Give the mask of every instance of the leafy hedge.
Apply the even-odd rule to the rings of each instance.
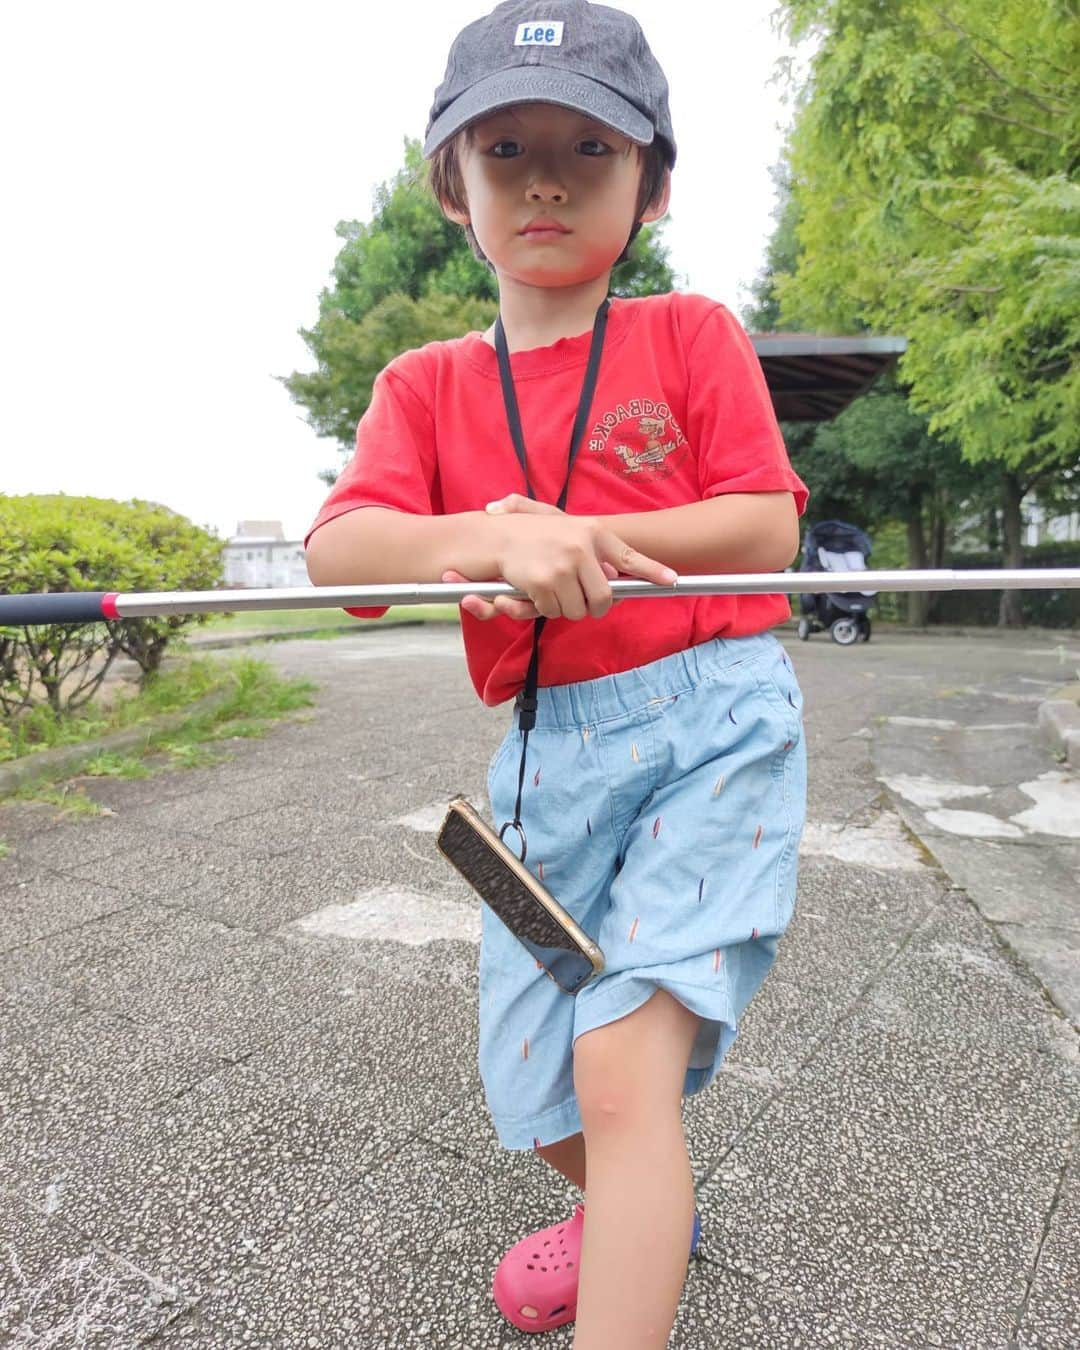
[[[62,495],[0,497],[0,593],[66,592],[83,590],[130,592],[213,588],[222,577],[221,540],[164,507],[141,501],[124,501]],[[127,620],[104,624],[0,628],[0,710],[8,717],[44,701],[57,713],[76,709],[93,697],[116,656],[123,653],[138,663],[144,679],[158,669],[169,643],[183,630],[206,619],[206,615]]]
[[[1000,593],[996,591],[954,591],[936,593],[931,624],[997,625]],[[1049,628],[1080,628],[1080,590],[1063,588],[1050,590],[1031,590],[1022,592],[1025,619],[1028,624]],[[1031,568],[1080,568],[1080,543],[1054,542],[1024,548],[1024,566]],[[1001,552],[952,553],[946,565],[959,570],[1005,567]]]

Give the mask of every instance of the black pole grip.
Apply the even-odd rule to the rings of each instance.
[[[107,617],[102,604],[111,593],[101,592],[57,592],[8,595],[0,595],[0,626],[16,626],[46,624],[79,624],[103,621]]]

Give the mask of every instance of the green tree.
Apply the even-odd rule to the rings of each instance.
[[[776,196],[776,204],[772,213],[774,227],[767,246],[764,266],[750,288],[753,303],[744,307],[741,318],[750,332],[775,332],[781,328],[781,312],[778,279],[795,273],[799,249],[797,228],[799,216],[798,200],[792,190],[791,170],[786,155],[771,170]]]
[[[351,452],[357,423],[369,405],[375,377],[397,354],[428,342],[458,337],[469,331],[487,327],[494,316],[494,303],[479,299],[467,299],[435,291],[416,299],[400,291],[392,291],[371,307],[360,319],[352,319],[342,312],[328,311],[305,337],[318,363],[315,372],[294,374],[285,381],[295,401],[306,408],[309,421],[319,435],[336,439],[344,453]],[[321,476],[332,484],[338,471],[326,469]]]
[[[910,408],[905,387],[890,373],[830,423],[785,423],[782,430],[794,465],[809,487],[814,519],[845,518],[872,530],[895,520],[903,526],[909,568],[943,566],[948,518],[962,496],[974,491],[974,473],[962,463],[956,447],[928,432],[927,419]],[[765,265],[751,289],[753,302],[744,312],[744,321],[752,331],[775,331],[781,324],[779,282],[796,271],[799,255],[798,202],[792,191],[790,168],[785,157],[772,171],[777,194],[773,232],[767,247]],[[934,599],[925,593],[906,593],[906,610],[911,623],[924,625]]]
[[[949,524],[973,510],[981,475],[962,459],[957,449],[930,432],[926,417],[916,412],[894,378],[886,377],[831,422],[819,425],[810,456],[824,467],[846,465],[858,486],[867,521],[876,523],[894,520],[902,522],[906,531],[908,567],[919,570],[946,565]],[[912,592],[907,597],[908,622],[922,627],[930,616],[933,600],[929,594]]]
[[[928,415],[930,431],[956,443],[966,460],[989,466],[1001,486],[1007,564],[1021,566],[1021,503],[1025,494],[1075,466],[1080,455],[1080,189],[1073,179],[1080,157],[1080,33],[1074,0],[928,0],[782,0],[792,36],[816,39],[809,80],[800,96],[791,152],[799,253],[794,273],[777,283],[784,322],[836,331],[861,325],[905,333],[910,346],[901,366],[914,408]],[[1001,618],[1018,622],[1018,595],[1005,592]]]
[[[498,291],[493,271],[474,256],[460,227],[446,220],[426,185],[426,171],[418,141],[406,141],[404,166],[376,191],[371,222],[340,222],[336,233],[344,241],[335,261],[331,284],[320,295],[318,320],[301,334],[316,361],[315,371],[291,373],[282,381],[319,435],[335,439],[344,453],[350,453],[357,423],[368,406],[375,377],[401,351],[488,327],[495,315]],[[612,292],[623,297],[670,291],[675,281],[659,226],[643,228],[612,278]],[[329,469],[321,475],[332,483],[337,472]]]

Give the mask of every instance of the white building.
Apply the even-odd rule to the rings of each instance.
[[[311,585],[307,572],[302,540],[285,540],[282,524],[278,521],[240,521],[234,536],[227,541],[223,549],[224,581],[228,588],[281,588]]]
[[[1068,515],[1050,517],[1041,505],[1035,503],[1026,507],[1024,514],[1025,527],[1024,542],[1026,546],[1034,546],[1041,543],[1070,542],[1080,541],[1080,512],[1073,512]]]

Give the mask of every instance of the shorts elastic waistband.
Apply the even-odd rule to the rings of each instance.
[[[718,638],[625,671],[571,684],[538,688],[537,726],[580,727],[640,712],[653,703],[662,702],[693,688],[722,671],[745,663],[767,650],[775,650],[779,642],[770,632],[735,638]]]

